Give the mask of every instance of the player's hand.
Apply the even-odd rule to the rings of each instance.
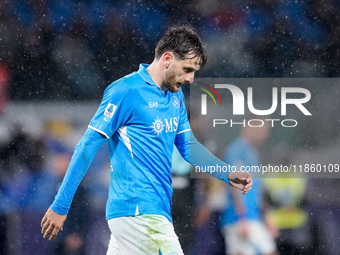
[[[45,214],[41,222],[41,228],[42,226],[41,234],[42,232],[44,238],[47,238],[50,234],[49,240],[53,240],[57,235],[59,231],[63,229],[63,226],[65,221],[67,217],[67,215],[61,215],[55,212],[50,208],[49,208]]]
[[[231,185],[236,188],[242,191],[243,194],[246,194],[251,188],[253,184],[252,178],[253,178],[252,174],[251,174],[247,172],[231,172],[228,174],[228,178]]]

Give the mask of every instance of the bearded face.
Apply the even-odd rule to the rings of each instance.
[[[194,72],[198,70],[199,69],[198,60],[196,59],[189,58],[182,60],[177,60],[174,58],[172,62],[168,68],[165,73],[164,88],[168,89],[170,92],[174,93],[178,92],[181,86],[186,83],[193,82],[194,74]]]
[[[173,71],[173,66],[172,66],[166,71],[165,76],[165,80],[164,82],[166,87],[169,91],[173,93],[177,93],[179,90],[179,89],[186,81],[182,79],[182,80],[178,77],[178,73],[177,75],[174,69]]]

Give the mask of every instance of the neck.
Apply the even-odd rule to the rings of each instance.
[[[164,80],[162,67],[157,60],[154,60],[147,69],[146,69],[154,82],[163,92],[166,88],[164,84]]]

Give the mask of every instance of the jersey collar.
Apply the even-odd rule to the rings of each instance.
[[[158,87],[154,82],[146,69],[149,67],[149,64],[140,64],[139,67],[139,69],[137,73],[142,77],[144,81],[151,85],[154,85]]]

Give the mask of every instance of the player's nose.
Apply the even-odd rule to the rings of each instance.
[[[190,73],[189,72],[186,76],[185,81],[191,83],[193,83],[194,79],[194,72]]]

